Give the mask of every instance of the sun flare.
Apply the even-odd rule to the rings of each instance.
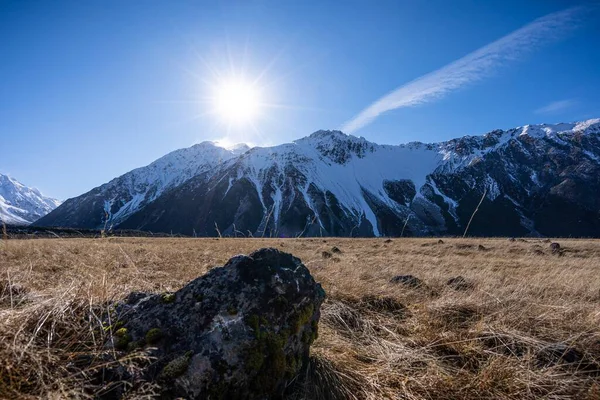
[[[260,111],[260,94],[258,89],[251,84],[241,81],[231,81],[220,84],[216,89],[214,100],[215,112],[228,124],[239,124],[250,123],[257,118]]]

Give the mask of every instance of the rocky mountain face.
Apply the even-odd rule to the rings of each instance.
[[[223,235],[242,236],[373,236],[462,235],[475,209],[481,203],[469,227],[469,234],[491,236],[600,236],[600,119],[577,123],[550,125],[529,125],[504,131],[497,130],[481,136],[468,136],[436,144],[379,145],[338,131],[319,131],[292,143],[277,146],[229,151],[206,143],[172,153],[146,167],[131,172],[64,204],[36,223],[42,225],[96,228],[107,224],[114,227],[207,236]],[[173,162],[174,154],[189,154],[186,163]],[[133,176],[144,176],[137,185]]]
[[[6,175],[0,174],[0,222],[12,225],[27,225],[47,214],[60,205],[60,201],[44,196],[36,189],[27,187],[16,180]]]

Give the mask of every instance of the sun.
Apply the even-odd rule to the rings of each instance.
[[[238,80],[232,80],[221,83],[215,88],[214,103],[215,111],[227,124],[236,125],[251,123],[259,116],[261,105],[260,94],[260,90],[252,84]]]

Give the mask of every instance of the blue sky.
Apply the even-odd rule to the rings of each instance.
[[[560,0],[498,1],[457,0],[331,1],[12,1],[0,0],[0,171],[61,200],[76,196],[136,167],[143,166],[170,151],[205,140],[243,141],[259,145],[279,144],[305,136],[318,129],[347,128],[373,142],[395,144],[416,141],[432,142],[531,123],[571,121],[600,117],[600,27],[597,3]],[[233,74],[258,83],[265,106],[253,124],[230,127],[210,111],[212,87]],[[508,45],[491,54],[466,75],[461,72],[474,64],[469,55],[549,14],[555,16],[550,25],[533,33],[526,31]],[[397,97],[374,110],[372,105],[390,93]],[[569,11],[578,4],[587,8]]]

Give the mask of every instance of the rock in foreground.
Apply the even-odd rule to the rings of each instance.
[[[326,294],[299,259],[275,249],[260,249],[248,256],[235,256],[222,267],[213,269],[205,275],[194,280],[177,292],[159,295],[131,294],[125,304],[116,307],[119,317],[124,323],[115,336],[115,346],[132,350],[143,346],[157,360],[142,371],[140,378],[160,383],[163,398],[216,399],[268,399],[281,397],[290,382],[296,377],[308,360],[310,346],[317,336],[320,307]]]

